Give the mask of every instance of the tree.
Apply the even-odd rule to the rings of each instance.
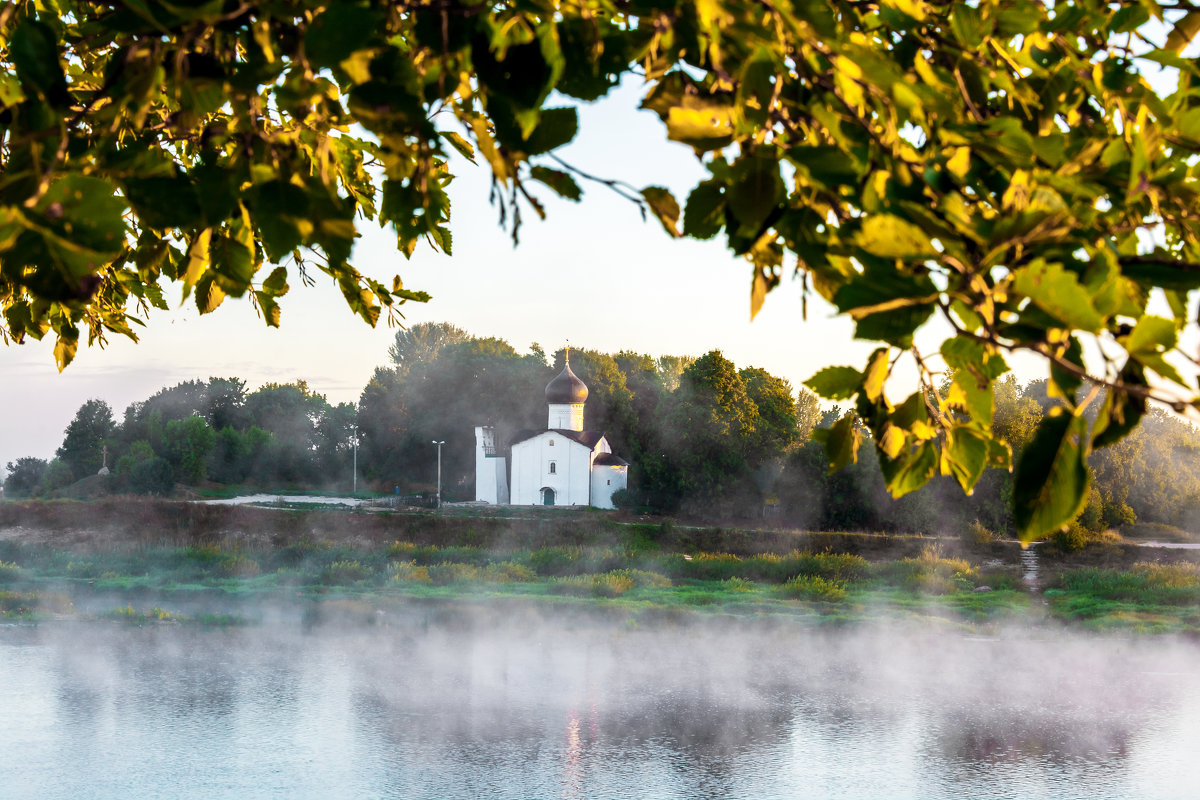
[[[112,436],[116,428],[110,406],[102,400],[90,399],[81,406],[65,431],[64,440],[56,452],[57,458],[71,473],[76,480],[96,474],[103,465],[103,447],[107,439]]]
[[[566,5],[264,0],[120,4],[70,0],[48,5],[22,0],[0,8],[0,169],[0,307],[8,340],[54,333],[60,367],[72,360],[83,326],[93,342],[112,332],[133,336],[132,319],[164,304],[161,281],[178,282],[204,313],[230,297],[249,296],[268,325],[277,325],[289,279],[316,269],[335,278],[351,310],[370,323],[425,294],[365,277],[348,261],[359,220],[391,225],[406,256],[422,241],[451,252],[448,153],[487,163],[500,216],[516,235],[524,215],[546,213],[537,190],[578,201],[583,173],[552,154],[577,133],[576,101],[593,101],[634,71],[647,81],[643,107],[662,117],[668,138],[692,147],[708,173],[681,205],[666,189],[602,181],[658,219],[668,233],[705,239],[724,234],[731,252],[747,260],[753,314],[792,264],[807,286],[855,320],[857,337],[882,343],[863,369],[840,367],[814,375],[809,387],[832,400],[854,400],[890,491],[898,497],[944,474],[969,490],[989,466],[1008,466],[1012,453],[990,433],[993,382],[1007,371],[1006,352],[1029,351],[1048,361],[1052,391],[1066,402],[1043,419],[1015,469],[1014,508],[1022,537],[1036,537],[1071,520],[1090,494],[1087,454],[1127,436],[1153,400],[1196,409],[1195,371],[1178,348],[1191,292],[1200,287],[1200,216],[1196,212],[1200,117],[1193,104],[1200,64],[1177,55],[1200,29],[1200,10],[1188,3],[992,0],[973,2],[782,0],[583,1]],[[887,397],[887,378],[901,356],[915,361],[922,386],[902,403]],[[844,423],[827,437],[836,464],[854,458],[866,438]],[[952,332],[935,354],[913,348],[915,332],[935,316]],[[959,375],[946,396],[936,392],[936,358]],[[1163,65],[1177,87],[1156,91],[1145,65]],[[1157,288],[1170,308],[1163,317],[1146,304]],[[1084,378],[1098,388],[1074,399]],[[1093,423],[1084,413],[1092,403],[1103,403]]]
[[[7,475],[3,484],[5,495],[9,498],[30,497],[36,494],[40,487],[48,465],[46,460],[33,457],[22,457],[6,465]]]
[[[746,383],[733,364],[719,351],[712,351],[692,362],[682,374],[680,386],[672,396],[667,422],[673,442],[669,447],[677,464],[680,483],[684,493],[707,505],[740,488],[749,478],[749,471],[758,465],[753,463],[761,420],[758,408],[747,392]]]
[[[443,347],[465,341],[471,338],[467,332],[449,323],[419,323],[408,327],[398,330],[388,351],[389,358],[399,374],[404,375],[411,371],[415,364],[433,362]]]

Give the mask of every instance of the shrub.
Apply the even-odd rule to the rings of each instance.
[[[574,574],[580,570],[579,562],[581,555],[579,548],[556,547],[550,547],[533,551],[529,557],[529,563],[538,575],[547,576],[558,576]]]
[[[616,597],[633,588],[635,582],[633,578],[619,572],[601,574],[588,574],[556,578],[550,585],[550,592],[557,594],[566,594],[578,596]]]
[[[527,566],[510,561],[505,561],[489,565],[486,569],[486,578],[493,581],[502,583],[513,582],[531,582],[536,580],[536,573]]]
[[[1118,544],[1122,542],[1121,536],[1112,530],[1098,531],[1089,530],[1078,522],[1074,522],[1064,528],[1054,532],[1048,537],[1048,541],[1060,549],[1067,552],[1075,552],[1094,545],[1107,545]]]
[[[428,566],[417,566],[415,561],[407,562],[393,562],[389,567],[389,580],[393,582],[407,582],[428,584],[432,582]]]
[[[1200,603],[1200,566],[1192,564],[1159,564],[1143,562],[1134,565],[1129,571],[1090,568],[1065,572],[1060,579],[1061,586],[1068,591],[1091,595],[1108,600],[1164,605],[1187,605]]]
[[[816,575],[799,575],[785,582],[782,587],[782,591],[786,594],[798,598],[826,602],[840,602],[845,600],[847,595],[844,584],[840,581],[830,580]]]
[[[609,570],[605,574],[618,577],[629,578],[635,586],[644,587],[666,588],[672,586],[672,581],[664,575],[654,572],[628,568]]]
[[[474,565],[455,562],[444,562],[440,564],[428,567],[428,573],[433,584],[441,586],[461,582],[478,580],[480,575],[480,569]]]
[[[170,494],[174,487],[174,469],[166,459],[156,457],[138,463],[130,469],[129,486],[134,493],[153,495],[165,495]]]
[[[4,583],[13,582],[19,580],[22,572],[20,567],[14,563],[7,563],[0,561],[0,583]]]
[[[755,582],[738,577],[731,577],[722,582],[726,591],[742,593],[750,592],[754,590],[755,586]]]
[[[26,617],[32,614],[37,601],[37,593],[23,593],[0,590],[0,617],[6,616],[13,617]]]
[[[935,547],[927,547],[918,558],[906,558],[899,562],[888,566],[885,571],[902,586],[910,590],[930,594],[946,594],[974,588],[971,578],[976,574],[975,569],[965,559],[949,559],[940,557],[940,551]]]
[[[997,538],[997,534],[993,531],[985,526],[977,520],[975,520],[967,526],[961,538],[966,544],[976,546],[984,546],[993,543]]]
[[[253,559],[239,553],[229,554],[217,563],[216,574],[226,577],[254,577],[260,573],[260,565]]]
[[[351,583],[368,577],[371,573],[370,569],[357,560],[341,560],[330,563],[321,573],[320,578],[322,583],[335,584]]]

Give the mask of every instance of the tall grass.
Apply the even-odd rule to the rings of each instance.
[[[978,573],[967,560],[956,558],[942,558],[938,547],[926,547],[918,557],[904,559],[886,566],[880,571],[886,580],[915,592],[939,595],[974,589],[973,579]]]
[[[1179,605],[1200,604],[1200,564],[1163,564],[1140,562],[1128,571],[1090,568],[1064,572],[1059,581],[1061,588],[1068,592],[1091,595],[1102,599],[1158,605]]]

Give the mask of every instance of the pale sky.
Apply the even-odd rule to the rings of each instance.
[[[753,323],[749,321],[750,265],[728,253],[722,237],[706,242],[669,239],[656,221],[643,222],[634,206],[600,185],[585,185],[582,204],[555,201],[544,191],[550,218],[542,223],[527,209],[519,247],[515,249],[487,201],[489,170],[463,162],[452,185],[454,256],[445,257],[422,245],[410,262],[395,250],[394,237],[368,223],[352,263],[388,283],[399,272],[408,288],[430,291],[432,302],[404,306],[407,322],[448,321],[476,335],[502,337],[521,352],[537,341],[550,353],[569,339],[572,345],[610,352],[628,349],[651,354],[699,355],[718,347],[739,367],[758,366],[798,384],[830,363],[861,366],[875,344],[852,341],[852,324],[812,295],[807,323],[801,320],[800,284],[786,279]],[[282,299],[282,329],[266,329],[248,302],[229,299],[212,314],[201,317],[192,304],[153,314],[139,344],[114,336],[107,349],[81,347],[75,362],[60,375],[54,365],[51,340],[0,349],[0,466],[25,455],[50,459],[76,409],[90,397],[108,401],[118,420],[128,404],[181,381],[219,376],[244,378],[251,390],[264,382],[303,379],[332,402],[355,401],[376,366],[384,363],[395,331],[382,324],[374,331],[350,313],[328,279],[306,288],[293,275],[291,293]],[[633,82],[599,104],[582,107],[578,141],[559,152],[566,160],[593,174],[626,180],[635,186],[666,185],[681,202],[703,173],[689,147],[666,141],[663,125],[653,113],[636,110],[640,86]],[[178,285],[166,293],[178,303]]]

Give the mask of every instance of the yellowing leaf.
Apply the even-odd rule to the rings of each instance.
[[[1048,264],[1041,258],[1014,272],[1012,285],[1015,291],[1030,298],[1034,303],[1069,327],[1073,327],[1089,332],[1098,332],[1104,325],[1104,320],[1095,308],[1088,292],[1080,283],[1076,275],[1057,263]]]
[[[904,258],[934,257],[937,253],[929,237],[917,226],[899,217],[889,214],[877,214],[867,217],[855,239],[855,244],[871,254],[884,257]]]

